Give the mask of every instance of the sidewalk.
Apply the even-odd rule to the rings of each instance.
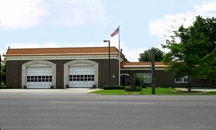
[[[216,91],[216,89],[191,89],[191,91],[196,91],[209,92],[214,91],[212,92]],[[184,91],[188,91],[188,89],[186,88],[175,88],[178,90]]]
[[[98,88],[94,89],[90,88],[69,88],[67,89],[0,89],[0,93],[66,93],[81,94],[85,94],[95,91],[102,90]]]

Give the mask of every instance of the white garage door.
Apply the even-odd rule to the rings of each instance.
[[[51,67],[29,67],[31,68],[27,68],[27,76],[26,87],[29,88],[50,88],[52,84],[52,71]]]
[[[95,68],[90,66],[73,66],[69,67],[69,87],[83,87],[88,88],[93,87],[94,83],[94,75],[95,77],[94,72]]]

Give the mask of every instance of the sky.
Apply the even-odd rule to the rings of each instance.
[[[109,46],[103,40],[111,40],[111,46],[115,46],[118,48],[119,35],[118,34],[113,37],[109,35],[120,26],[120,45],[123,50],[123,53],[129,61],[134,62],[138,61],[139,54],[152,47],[156,47],[162,49],[160,44],[165,44],[165,40],[172,36],[174,31],[183,24],[186,27],[190,26],[194,21],[196,16],[200,15],[205,18],[216,16],[216,0],[135,0],[0,0],[0,54],[2,55],[6,53],[8,47],[13,48],[27,48],[62,47],[80,47]],[[163,51],[167,52],[170,50],[163,50]]]

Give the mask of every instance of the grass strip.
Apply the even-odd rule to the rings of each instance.
[[[140,91],[132,91],[118,90],[120,89],[114,90],[101,90],[93,92],[90,93],[94,94],[107,95],[152,95],[151,92],[151,88],[143,88],[142,90],[142,94]],[[216,95],[216,92],[212,92],[198,93],[185,93],[179,90],[177,90],[174,88],[156,88],[156,94],[154,95]]]

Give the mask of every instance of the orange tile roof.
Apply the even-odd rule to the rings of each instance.
[[[43,55],[43,56],[46,55],[92,55],[90,54],[94,55],[97,54],[106,55],[108,54],[109,48],[107,47],[75,47],[71,48],[26,48],[14,49],[8,48],[7,53],[3,56],[22,56]],[[117,48],[115,47],[110,47],[110,53],[113,54],[118,54],[119,52]],[[121,56],[122,58],[126,58],[125,57],[122,53]]]
[[[27,54],[34,55],[45,55],[62,54],[90,54],[88,53],[97,54],[108,54],[108,47],[77,47],[73,48],[29,48],[13,49],[9,48],[6,54],[7,55],[29,55]],[[110,50],[111,53],[118,53],[118,52],[117,48],[113,47],[111,47]]]
[[[151,67],[151,62],[122,62],[121,65],[122,68],[146,68]],[[161,66],[161,68],[165,67],[169,67],[162,62],[155,62],[155,67],[160,68]]]
[[[109,50],[109,48],[107,47],[76,47],[72,48],[24,48],[16,49],[8,48],[7,53],[4,55],[2,55],[6,57],[11,56],[45,56],[54,55],[58,56],[65,55],[103,55],[107,55]],[[151,63],[149,62],[128,62],[128,61],[122,53],[121,54],[122,59],[123,57],[123,62],[121,63],[121,67],[124,68],[143,68],[151,67]],[[115,47],[110,47],[110,53],[114,55],[118,55],[119,50]],[[155,67],[166,67],[168,66],[161,62],[155,62]]]

